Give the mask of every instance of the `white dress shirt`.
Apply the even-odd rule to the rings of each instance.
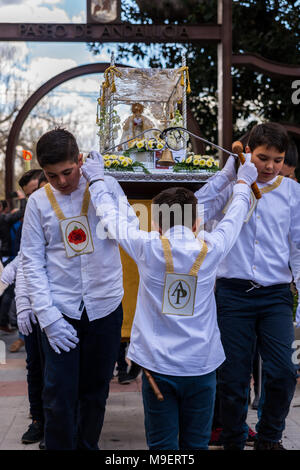
[[[96,235],[96,231],[99,220],[92,204],[90,203],[87,215],[93,239],[94,253],[67,258],[58,219],[50,203],[43,187],[30,196],[26,209],[22,234],[21,248],[23,259],[23,270],[32,308],[38,319],[42,329],[62,317],[62,313],[71,318],[80,319],[84,306],[90,321],[104,317],[114,311],[121,302],[123,294],[122,269],[118,244],[115,240],[105,239],[99,239]],[[52,188],[55,197],[66,218],[80,215],[84,192],[86,187],[86,180],[81,176],[77,189],[69,195],[65,195]],[[105,180],[109,182],[114,198],[124,194],[118,182],[110,176],[106,176]]]
[[[266,286],[291,282],[292,278],[289,262],[294,266],[294,277],[299,277],[299,263],[294,263],[290,256],[290,246],[294,244],[293,256],[299,256],[300,244],[300,185],[296,182],[289,178],[283,178],[281,184],[271,191],[263,194],[256,207],[249,221],[244,223],[240,234],[234,246],[219,267],[217,275],[218,278],[234,278],[251,280],[261,285]],[[222,212],[231,195],[233,186],[222,172],[218,172],[215,176],[210,179],[203,189],[198,190],[196,194],[198,202],[204,204],[205,222],[212,219],[221,220],[225,216]],[[257,183],[260,189],[273,184],[277,177],[267,183]]]
[[[91,199],[100,217],[101,222],[107,229],[111,236],[117,239],[122,247],[134,260],[138,267],[140,279],[135,316],[132,329],[128,357],[139,365],[162,374],[181,376],[196,376],[206,374],[216,369],[225,359],[217,322],[214,288],[217,266],[231,248],[237,237],[248,209],[250,189],[246,184],[237,184],[234,189],[235,196],[231,207],[226,216],[213,233],[204,235],[209,250],[198,273],[194,312],[192,316],[162,314],[164,279],[166,268],[162,243],[158,232],[145,232],[138,229],[136,224],[129,221],[124,206],[117,205],[110,193],[111,188],[103,182],[97,182],[90,187]],[[201,249],[202,242],[186,227],[176,225],[164,234],[170,241],[175,273],[188,273]]]

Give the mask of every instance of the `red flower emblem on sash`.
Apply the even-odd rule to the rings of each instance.
[[[68,238],[69,242],[74,244],[77,245],[84,242],[86,239],[86,235],[84,231],[82,229],[75,226],[73,230],[69,233]]]

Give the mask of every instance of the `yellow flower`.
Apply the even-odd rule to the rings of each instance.
[[[202,167],[204,167],[206,163],[207,162],[203,159],[202,159],[199,161],[199,165]]]
[[[154,143],[153,141],[149,140],[146,145],[149,149],[153,149]]]
[[[199,166],[200,162],[201,161],[197,158],[194,158],[193,163],[195,166]]]
[[[184,157],[181,162],[184,163],[186,162],[186,159]]]
[[[141,140],[136,143],[138,144],[136,144],[138,149],[140,149],[144,147],[144,140]]]
[[[118,159],[114,159],[111,164],[115,166],[118,166],[120,163]]]
[[[110,159],[110,155],[106,154],[107,155],[103,155],[103,160],[107,160]]]
[[[104,163],[105,168],[110,168],[110,167],[112,163],[110,160],[106,160]]]
[[[127,158],[124,156],[120,156],[119,159],[120,162],[122,162]]]
[[[164,146],[164,144],[160,143],[157,144],[157,149],[159,150],[163,148]]]
[[[186,163],[189,164],[192,162],[192,157],[191,156],[186,159]]]
[[[219,161],[217,160],[216,159],[214,163],[215,165],[216,166],[219,168]]]
[[[206,166],[210,168],[211,167],[213,166],[213,163],[209,160],[206,161]]]
[[[130,166],[131,164],[132,166],[133,161],[130,157],[127,157],[126,160]]]
[[[209,158],[208,158],[207,162],[211,162],[213,166],[215,162],[215,160],[211,157]]]
[[[128,162],[125,160],[122,161],[122,166],[125,167],[127,167],[128,166]]]
[[[201,159],[202,158],[201,155],[196,154],[195,156],[194,154],[194,158]]]

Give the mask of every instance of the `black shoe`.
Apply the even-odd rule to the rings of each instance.
[[[28,430],[23,434],[22,439],[22,443],[25,444],[29,444],[38,442],[43,438],[44,434],[44,427],[42,423],[38,421],[33,421],[29,426]]]
[[[128,372],[119,372],[118,375],[118,383],[124,385],[129,384],[134,380],[128,376],[130,375],[126,373]]]
[[[44,437],[43,437],[39,444],[39,448],[40,450],[44,450],[46,449],[45,445],[45,441]]]
[[[240,448],[237,444],[233,443],[229,443],[225,445],[224,446],[224,450],[227,451],[241,451],[244,450]]]
[[[281,443],[282,442],[275,442],[267,441],[260,439],[258,439],[257,442],[254,443],[254,450],[286,450]]]
[[[259,405],[259,399],[260,399],[258,395],[259,394],[255,394],[255,397],[253,401],[251,407],[253,408],[251,409],[257,410]]]

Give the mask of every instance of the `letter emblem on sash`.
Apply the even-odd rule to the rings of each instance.
[[[194,305],[197,282],[197,277],[189,274],[170,273],[166,273],[165,278],[162,311],[163,314],[170,314],[177,315],[192,316],[194,312]]]

